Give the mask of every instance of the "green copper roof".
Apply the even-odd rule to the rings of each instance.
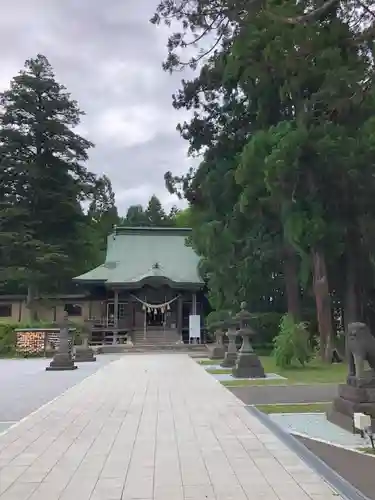
[[[113,234],[109,235],[107,242],[107,252],[104,264],[74,279],[83,282],[97,282],[109,284],[119,284],[129,287],[140,287],[145,281],[154,280],[169,283],[175,286],[192,285],[202,285],[203,283],[198,273],[199,258],[192,248],[186,246],[186,239],[191,233],[191,229],[161,228],[136,228],[118,227]]]

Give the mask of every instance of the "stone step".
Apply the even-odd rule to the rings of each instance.
[[[148,344],[130,346],[118,344],[120,345],[111,345],[95,346],[95,352],[105,354],[131,354],[152,352],[185,353],[201,357],[206,357],[208,353],[205,345],[201,344],[166,344],[162,345]]]

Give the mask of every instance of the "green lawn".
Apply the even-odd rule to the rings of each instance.
[[[221,384],[227,387],[238,387],[261,386],[281,386],[290,385],[287,380],[279,379],[263,379],[259,379],[247,380],[234,380],[236,379],[225,381],[220,381]]]
[[[342,383],[346,380],[347,368],[346,363],[339,363],[328,365],[323,364],[318,360],[314,360],[305,367],[297,366],[293,366],[285,370],[276,366],[274,358],[270,356],[261,356],[260,358],[266,373],[276,373],[286,378],[286,380],[279,380],[275,379],[267,380],[263,379],[255,380],[235,380],[223,382],[223,385],[230,386],[272,385],[309,384],[332,383]],[[208,360],[200,363],[206,365],[213,364],[217,365],[221,362]],[[224,370],[208,371],[211,373],[231,373],[231,370]]]
[[[323,413],[327,411],[330,407],[330,403],[311,403],[307,404],[303,403],[304,404],[278,404],[260,405],[256,405],[256,408],[262,412],[267,414],[276,413]]]
[[[359,450],[365,453],[370,455],[374,455],[375,457],[375,450],[371,448],[360,448]]]
[[[216,365],[221,363],[222,361],[223,360],[218,360],[204,359],[206,360],[202,360],[198,361],[199,364],[204,365]]]

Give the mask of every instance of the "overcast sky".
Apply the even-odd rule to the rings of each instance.
[[[166,42],[168,33],[164,27],[157,28],[148,22],[154,11],[158,0],[3,0],[1,7],[0,24],[1,47],[0,89],[8,88],[10,79],[22,68],[25,60],[39,53],[46,55],[54,69],[58,81],[65,85],[86,113],[80,132],[97,145],[90,155],[89,167],[93,172],[107,174],[112,181],[120,214],[124,214],[129,205],[140,203],[144,205],[152,194],[156,194],[163,203],[169,206],[176,202],[168,194],[164,186],[163,174],[168,170],[177,173],[186,172],[192,160],[187,158],[187,145],[176,130],[176,124],[184,118],[184,113],[173,110],[171,95],[180,86],[181,74],[170,75],[162,71],[161,64],[166,54]]]

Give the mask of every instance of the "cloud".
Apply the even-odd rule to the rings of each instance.
[[[164,186],[163,175],[168,170],[177,173],[185,172],[194,161],[187,158],[187,146],[176,130],[177,123],[188,117],[184,112],[173,110],[171,95],[180,87],[181,74],[169,75],[160,68],[166,53],[167,29],[163,27],[156,28],[148,22],[156,7],[157,0],[107,0],[103,3],[90,0],[17,0],[17,2],[4,2],[0,23],[0,34],[2,46],[7,48],[2,55],[2,64],[0,68],[0,89],[7,88],[10,80],[22,67],[26,59],[41,53],[47,56],[55,71],[57,79],[65,85],[86,113],[78,130],[95,143],[96,147],[91,153],[88,167],[95,172],[107,174],[112,181],[120,213],[124,213],[130,204],[146,204],[150,196],[155,193],[167,205],[175,204],[177,200],[169,195]]]

